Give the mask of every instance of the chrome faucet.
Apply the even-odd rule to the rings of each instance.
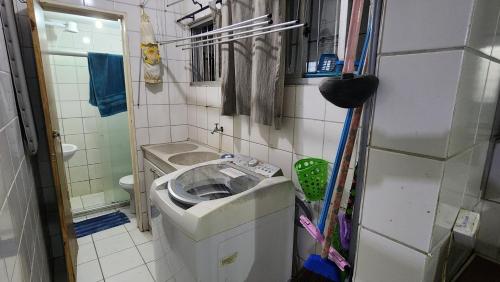
[[[215,128],[211,131],[211,135],[212,134],[219,132],[221,133],[223,132],[223,128],[221,125],[220,128],[218,123],[215,123]]]

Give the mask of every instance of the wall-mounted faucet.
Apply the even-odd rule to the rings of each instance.
[[[223,132],[223,128],[221,125],[220,128],[218,123],[215,123],[215,128],[211,131],[211,135],[212,134],[219,132],[221,133]]]

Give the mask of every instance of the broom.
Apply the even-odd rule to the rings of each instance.
[[[341,165],[338,184],[332,202],[331,200],[328,216],[328,224],[326,230],[325,239],[323,243],[321,256],[317,255],[310,255],[304,263],[303,267],[299,272],[295,281],[307,282],[312,281],[326,282],[329,281],[339,282],[340,280],[339,271],[334,263],[328,259],[332,238],[337,222],[337,217],[347,177],[350,162],[355,142],[356,135],[359,125],[362,112],[362,106],[355,109],[352,122],[349,131],[349,135]]]
[[[342,78],[340,80],[336,79],[330,79],[324,80],[320,86],[320,91],[325,98],[334,104],[344,106],[359,106],[369,97],[375,92],[378,85],[378,79],[373,76],[367,76],[354,78],[353,74],[354,70],[354,63],[363,8],[364,0],[353,0],[349,29],[346,55]],[[317,255],[310,255],[294,280],[304,282],[314,281],[323,282],[331,281],[338,282],[340,281],[339,271],[335,264],[328,259],[329,252],[332,238],[337,222],[337,216],[339,209],[346,180],[357,131],[359,125],[362,112],[362,106],[355,109],[349,131],[348,139],[342,160],[338,185],[333,199],[330,203],[330,207],[328,215],[328,224],[323,245],[321,256]],[[349,103],[345,103],[346,99],[350,97],[353,99]]]

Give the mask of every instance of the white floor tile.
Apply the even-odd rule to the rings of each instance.
[[[105,278],[107,278],[125,271],[129,270],[138,266],[144,263],[137,249],[135,248],[131,248],[100,258],[99,258],[103,272]]]
[[[95,248],[99,257],[103,257],[129,248],[134,247],[134,244],[127,232],[118,235],[99,240],[95,242]]]
[[[94,241],[100,240],[116,235],[117,235],[127,231],[126,230],[123,225],[119,225],[121,226],[118,226],[108,229],[92,234]]]
[[[105,192],[101,192],[99,193],[90,194],[82,196],[81,196],[83,207],[86,208],[98,206],[103,205],[105,204],[104,193]]]
[[[81,198],[82,197],[73,197],[70,199],[70,203],[72,211],[79,210],[83,209],[83,204]]]
[[[145,264],[140,266],[135,268],[134,268],[116,275],[110,277],[106,279],[106,282],[135,282],[139,281],[144,282],[152,282],[154,281],[152,276],[149,271]]]
[[[80,282],[95,282],[103,279],[102,273],[99,264],[98,260],[94,260],[77,266],[77,281]]]
[[[77,238],[77,242],[79,246],[81,246],[87,244],[92,243],[92,236],[90,235],[88,235],[83,237]]]
[[[139,228],[137,226],[137,222],[136,218],[128,218],[130,219],[130,223],[128,223],[124,224],[125,227],[129,232]]]
[[[130,220],[131,219],[134,218],[135,220],[135,214],[132,214],[130,211],[130,207],[128,206],[124,206],[126,207],[121,207],[117,209],[119,211],[123,213],[128,216]]]
[[[141,232],[139,229],[136,229],[129,232],[131,237],[135,244],[138,245],[148,242],[152,240],[152,235],[150,231]]]
[[[150,272],[155,280],[156,281],[158,281],[158,278],[156,276],[156,263],[157,262],[153,261],[151,262],[150,262],[146,264]]]
[[[95,249],[94,244],[88,243],[89,244],[81,245],[79,246],[78,253],[77,261],[78,265],[97,259],[97,257]]]
[[[150,242],[145,243],[137,246],[138,249],[142,257],[146,263],[153,261],[155,259],[154,255],[153,244],[150,240]]]

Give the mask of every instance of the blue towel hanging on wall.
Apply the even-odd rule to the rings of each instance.
[[[89,103],[94,106],[98,107],[101,116],[104,117],[110,116],[122,112],[127,111],[125,85],[123,63],[123,57],[120,55],[116,55],[100,53],[90,53],[89,51],[88,56],[89,79],[90,93]]]

